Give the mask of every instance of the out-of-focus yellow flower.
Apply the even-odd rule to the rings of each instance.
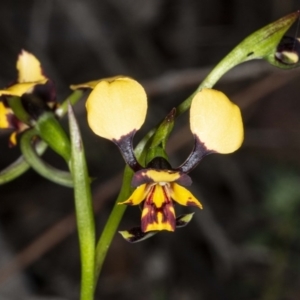
[[[9,139],[11,145],[16,145],[16,135],[21,132],[30,127],[30,122],[25,123],[25,122],[17,117],[9,104],[9,99],[12,97],[19,97],[22,108],[29,117],[34,119],[39,112],[43,110],[51,110],[56,106],[55,97],[55,93],[52,82],[44,75],[40,62],[34,55],[24,50],[22,50],[18,57],[16,66],[18,73],[17,80],[6,88],[0,90],[0,129],[12,129],[13,131]]]

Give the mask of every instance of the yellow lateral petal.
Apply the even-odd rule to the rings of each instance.
[[[171,198],[179,204],[185,206],[196,206],[200,208],[201,209],[203,208],[201,203],[197,200],[191,192],[185,188],[175,183],[172,183],[171,186],[170,191],[171,189]]]
[[[103,81],[99,82],[88,98],[86,105],[88,116],[88,122],[90,127],[97,135],[110,140],[118,140],[123,136],[131,132],[140,128],[144,122],[146,116],[147,106],[147,96],[142,86],[134,80],[126,77],[120,77],[111,82],[107,81]]]
[[[203,89],[195,95],[192,101],[190,112],[190,125],[192,133],[196,135],[208,150],[213,150],[219,153],[224,153],[222,154],[230,153],[238,149],[241,145],[243,141],[243,126],[240,109],[226,97],[226,95],[221,92],[211,89]]]
[[[32,54],[24,50],[23,49],[18,58],[17,65],[16,65],[18,72],[18,81],[19,83],[32,82],[42,81],[46,79],[47,79],[43,74],[42,72],[41,65],[38,59]]]
[[[128,199],[122,202],[117,203],[119,204],[136,205],[140,204],[145,198],[147,194],[146,184],[143,184],[135,189],[134,191]]]

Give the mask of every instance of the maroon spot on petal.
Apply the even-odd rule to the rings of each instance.
[[[194,206],[198,207],[198,206],[195,202],[191,201],[188,201],[193,199],[189,197],[186,205],[189,206]]]
[[[127,203],[122,203],[126,205],[133,206],[134,205],[133,202],[132,198],[131,200],[130,198]]]

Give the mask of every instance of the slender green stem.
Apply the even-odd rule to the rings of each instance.
[[[74,185],[75,206],[80,249],[81,261],[81,295],[80,300],[92,300],[94,295],[95,273],[95,228],[90,184],[84,150],[78,126],[71,105],[69,105],[69,123],[71,139],[71,169]]]
[[[7,183],[15,179],[20,176],[30,168],[30,166],[23,156],[20,156],[17,160],[0,172],[0,185],[6,183]],[[42,155],[45,151],[47,149],[47,145],[42,141],[38,141],[36,144],[35,149],[37,153],[37,155]]]
[[[58,117],[62,117],[63,116],[67,113],[68,109],[68,106],[69,102],[72,106],[75,104],[82,98],[84,91],[80,90],[77,90],[72,93],[72,94],[68,96],[56,111],[55,113]]]
[[[7,100],[9,105],[13,111],[16,117],[21,121],[28,125],[31,125],[31,121],[32,119],[28,113],[24,108],[21,101],[21,97],[15,96],[9,96]]]
[[[100,273],[108,250],[117,229],[124,213],[126,209],[126,205],[118,205],[118,203],[129,197],[132,190],[130,186],[130,182],[133,174],[133,172],[127,165],[124,172],[123,182],[121,190],[115,204],[113,208],[103,231],[96,248],[95,274],[95,286]]]
[[[36,171],[42,176],[54,182],[64,186],[71,187],[73,186],[73,181],[71,176],[69,172],[62,171],[55,168],[43,161],[40,157],[35,151],[32,144],[32,139],[39,135],[35,129],[31,129],[25,132],[24,132],[21,138],[20,145],[23,155],[28,164]]]

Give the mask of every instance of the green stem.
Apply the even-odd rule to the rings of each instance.
[[[77,90],[72,93],[72,94],[68,96],[56,111],[55,113],[58,117],[62,117],[63,116],[67,113],[68,109],[68,104],[69,102],[72,106],[78,102],[82,97],[84,92],[81,90]]]
[[[0,172],[0,185],[6,183],[7,183],[15,179],[20,176],[30,168],[30,166],[23,156],[20,156],[17,160]],[[35,149],[38,155],[42,155],[45,151],[47,149],[47,145],[42,141],[40,141],[36,143],[36,145]]]
[[[81,300],[92,300],[94,295],[95,273],[95,228],[90,184],[84,150],[78,126],[71,105],[69,105],[69,123],[71,139],[71,169],[74,185],[75,206],[80,249],[81,261]]]
[[[117,229],[124,213],[126,209],[126,205],[118,205],[118,203],[129,197],[132,190],[130,186],[130,182],[133,174],[133,172],[127,165],[124,172],[123,182],[121,190],[118,197],[105,226],[96,248],[95,273],[95,285],[96,285],[98,277],[99,276],[108,250]]]
[[[21,97],[15,96],[11,96],[7,98],[8,103],[10,107],[13,111],[15,115],[18,119],[19,120],[26,124],[30,126],[32,122],[31,121],[32,118],[30,116],[26,111],[23,106],[21,101]]]
[[[33,147],[32,142],[33,138],[37,137],[38,133],[35,129],[31,129],[25,132],[24,132],[21,138],[20,144],[21,150],[25,159],[30,166],[37,172],[42,176],[54,182],[64,186],[71,187],[73,186],[73,181],[69,172],[59,170],[44,162],[40,157],[35,151]]]

